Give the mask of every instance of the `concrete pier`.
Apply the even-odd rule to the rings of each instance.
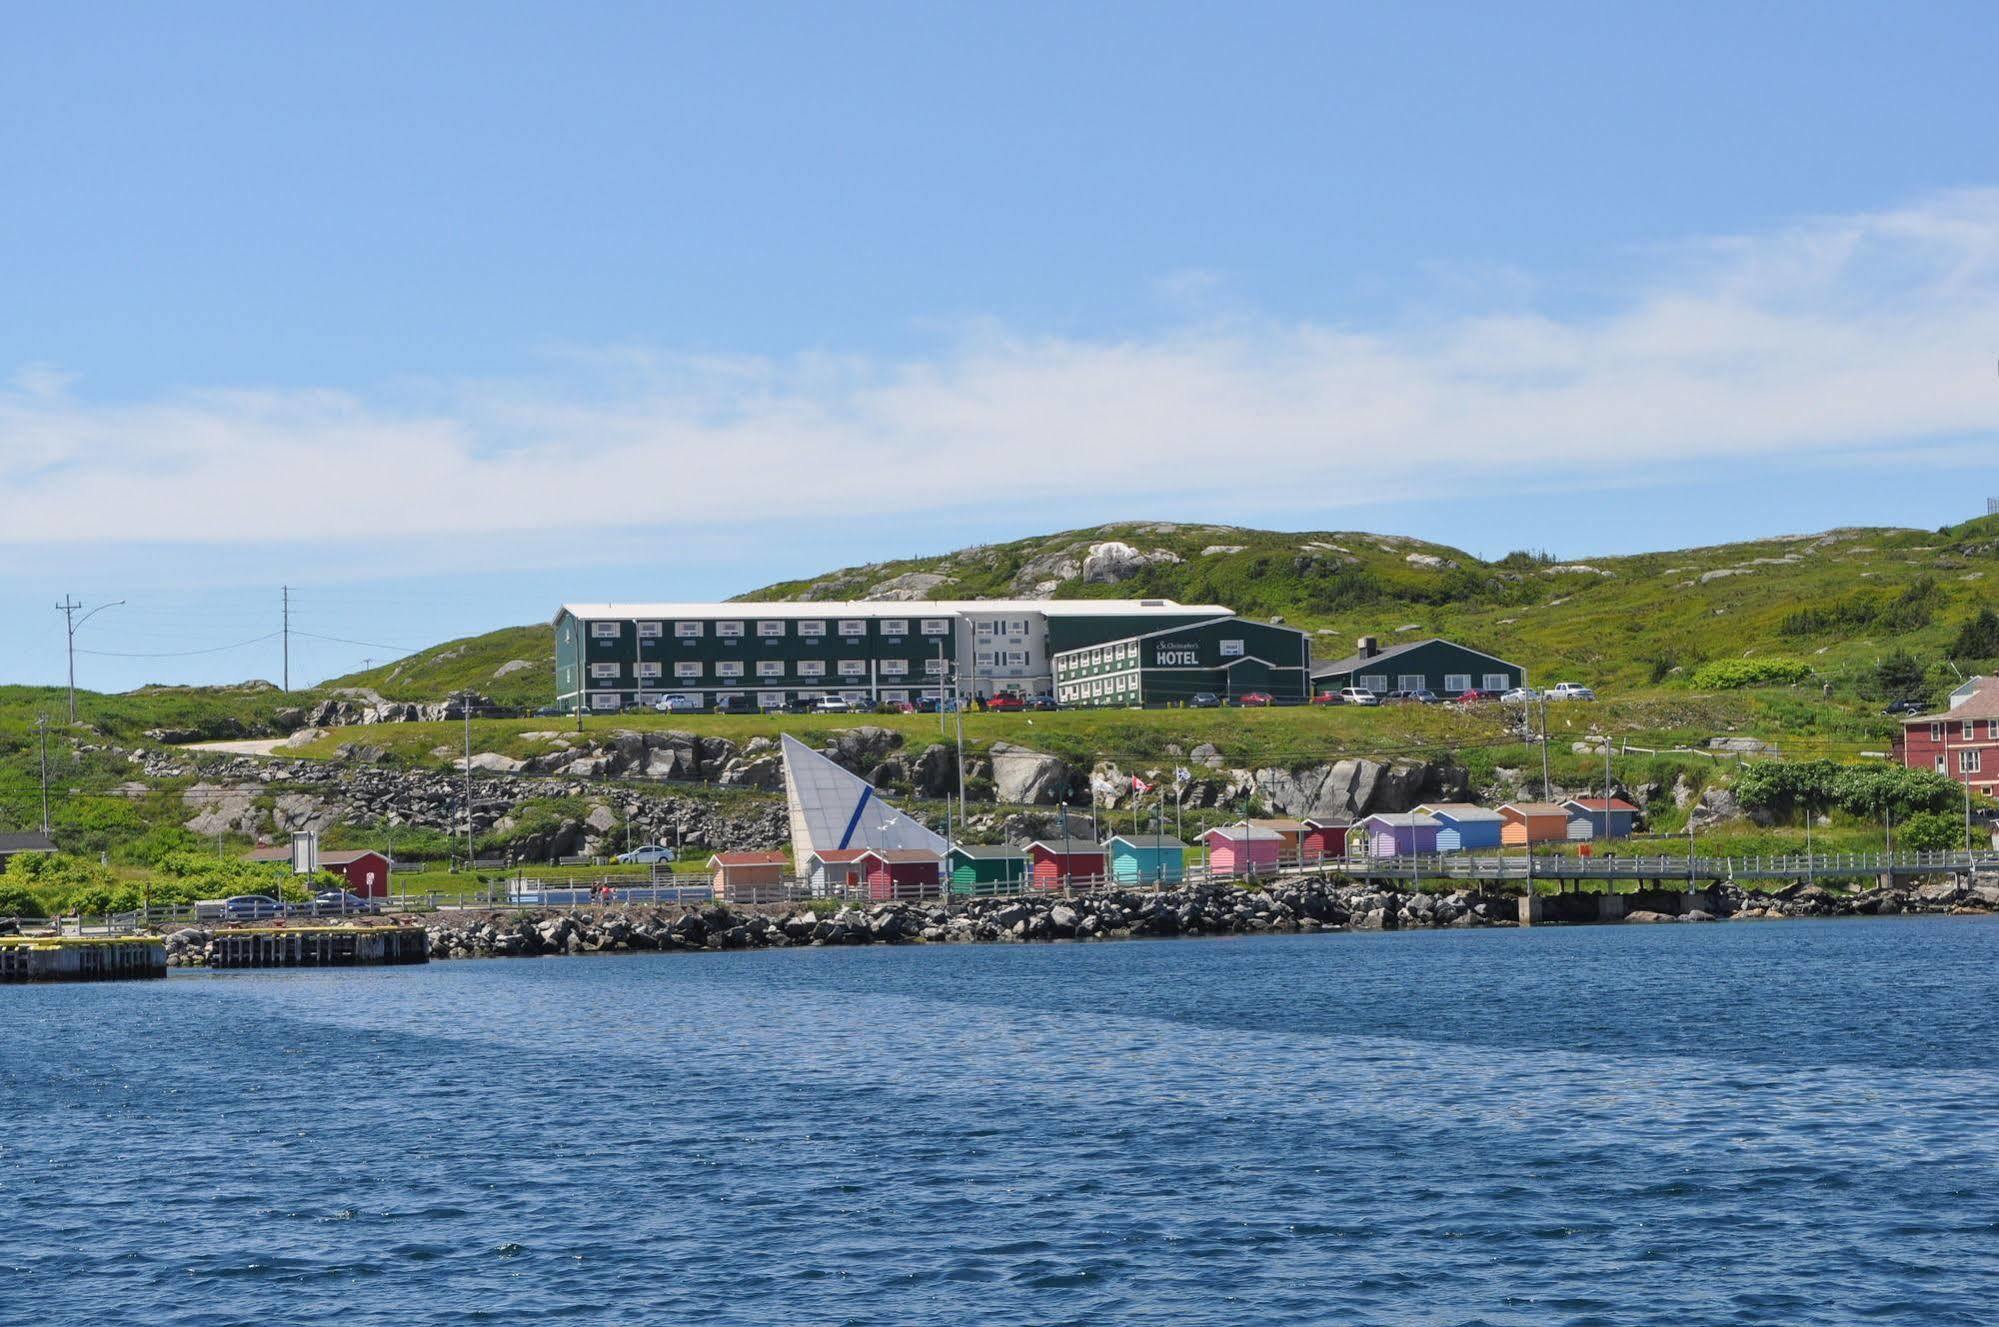
[[[166,977],[167,970],[165,942],[158,936],[108,937],[0,936],[0,983],[136,980]]]

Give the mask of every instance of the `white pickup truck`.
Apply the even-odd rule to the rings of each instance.
[[[1584,685],[1568,682],[1563,682],[1558,684],[1547,693],[1547,699],[1556,701],[1573,700],[1594,701],[1597,697],[1592,689]]]

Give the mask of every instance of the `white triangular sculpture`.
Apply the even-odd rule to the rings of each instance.
[[[801,877],[808,873],[808,858],[813,851],[866,848],[895,849],[927,849],[943,855],[947,841],[877,796],[871,784],[786,734],[781,739],[795,869]]]

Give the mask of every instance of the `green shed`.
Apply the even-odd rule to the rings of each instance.
[[[1024,850],[1008,845],[955,845],[948,854],[950,893],[962,895],[1017,892],[1024,889],[1029,875],[1029,862]]]

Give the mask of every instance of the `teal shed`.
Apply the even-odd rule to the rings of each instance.
[[[1120,883],[1179,883],[1183,878],[1187,845],[1172,837],[1161,835],[1118,835],[1108,841],[1112,879]]]
[[[1009,845],[960,845],[953,846],[948,855],[950,893],[962,895],[1015,892],[1023,890],[1031,870],[1025,850]]]

